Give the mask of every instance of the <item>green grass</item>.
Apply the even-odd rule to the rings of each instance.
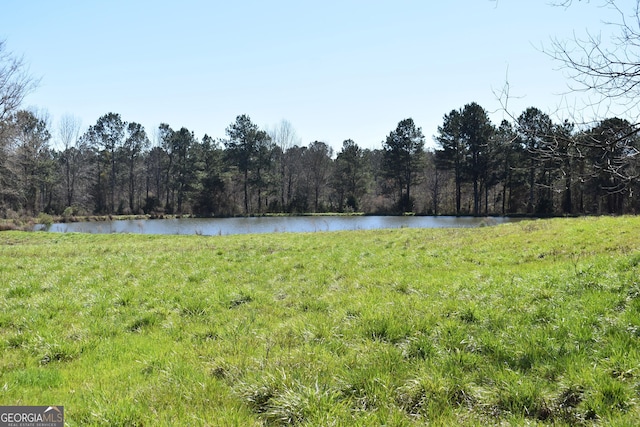
[[[67,425],[142,426],[244,425],[371,426],[526,424],[533,425],[633,425],[640,415],[640,217],[537,220],[477,229],[386,230],[325,233],[228,236],[165,236],[32,233],[9,231],[0,233],[0,405],[64,405]]]

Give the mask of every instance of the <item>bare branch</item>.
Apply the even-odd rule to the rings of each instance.
[[[63,116],[59,119],[57,132],[59,140],[61,143],[64,150],[67,150],[74,146],[80,137],[81,119],[72,115],[68,114]]]
[[[11,114],[17,110],[26,95],[33,90],[38,85],[39,81],[33,79],[29,74],[22,57],[17,57],[6,50],[6,42],[0,39],[0,122],[8,119]]]
[[[597,98],[593,104],[604,103],[608,108],[613,104],[624,109],[623,114],[636,113],[640,102],[640,0],[636,0],[636,4],[631,12],[626,12],[613,0],[607,0],[603,6],[616,12],[618,18],[617,22],[603,22],[614,30],[614,35],[604,42],[601,34],[587,33],[582,38],[575,35],[572,40],[566,41],[552,39],[551,49],[544,52],[556,60],[574,83],[570,87],[571,91],[593,93]],[[553,3],[566,7],[571,6],[572,0]]]

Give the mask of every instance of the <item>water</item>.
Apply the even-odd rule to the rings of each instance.
[[[98,222],[57,223],[47,227],[40,225],[35,230],[46,230],[52,232],[115,233],[159,234],[182,235],[225,235],[259,233],[304,232],[322,232],[346,230],[363,230],[393,228],[450,228],[486,226],[516,221],[520,219],[504,217],[466,217],[444,216],[436,217],[426,216],[286,216],[284,217],[215,218],[195,218],[136,220],[123,220]]]

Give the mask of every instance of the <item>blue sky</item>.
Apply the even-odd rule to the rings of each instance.
[[[445,113],[475,101],[487,109],[496,125],[506,116],[494,92],[501,90],[508,76],[510,90],[509,111],[516,116],[532,105],[561,119],[571,113],[562,106],[579,104],[574,95],[562,97],[569,83],[562,70],[540,50],[553,38],[566,39],[603,28],[602,21],[616,15],[594,3],[577,2],[570,8],[551,7],[546,0],[490,0],[299,1],[161,1],[50,1],[5,1],[0,16],[0,39],[5,39],[9,50],[24,57],[32,74],[42,79],[38,88],[25,99],[24,106],[48,111],[53,128],[64,113],[80,117],[84,129],[108,112],[120,113],[124,120],[142,123],[150,136],[162,121],[177,129],[184,126],[201,138],[205,133],[215,138],[225,138],[225,129],[240,114],[247,114],[262,128],[274,127],[284,118],[292,124],[303,146],[319,139],[339,150],[343,140],[350,138],[364,148],[377,148],[398,122],[410,116],[421,127],[430,146]]]

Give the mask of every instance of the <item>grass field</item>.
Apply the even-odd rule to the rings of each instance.
[[[0,233],[0,405],[63,405],[68,426],[199,426],[304,425],[308,426],[523,425],[633,425],[640,419],[640,217],[537,220],[477,229],[408,229],[327,233],[217,236],[83,235],[8,231]]]

